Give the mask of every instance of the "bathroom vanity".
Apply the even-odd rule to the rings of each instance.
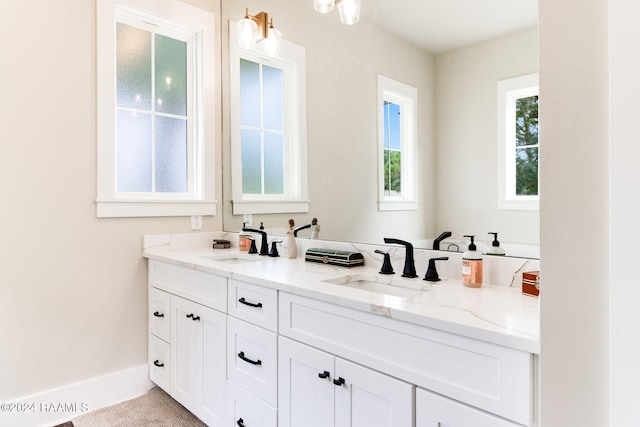
[[[378,275],[380,266],[370,258],[378,245],[359,245],[368,260],[364,267],[346,268],[306,262],[302,257],[291,259],[252,255],[232,249],[214,250],[201,243],[170,236],[146,238],[144,255],[148,260],[149,288],[149,378],[210,426],[373,426],[377,427],[496,426],[535,426],[537,418],[538,300],[521,294],[519,286],[486,285],[478,289],[465,288],[459,279],[445,279],[434,284],[422,280]],[[416,265],[421,267],[430,251],[416,251]],[[394,266],[401,266],[395,257]]]

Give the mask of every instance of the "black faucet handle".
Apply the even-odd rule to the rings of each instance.
[[[378,253],[384,255],[384,258],[382,267],[379,273],[380,274],[390,275],[391,274],[395,274],[390,260],[390,256],[388,252],[385,252],[381,250],[376,250],[373,252]]]
[[[428,268],[425,276],[423,280],[435,282],[441,280],[439,277],[437,270],[436,271],[435,261],[442,261],[447,260],[450,258],[448,257],[438,257],[434,258],[430,258],[428,264]]]
[[[248,252],[250,254],[254,254],[258,253],[257,246],[256,248],[255,238],[250,237],[250,248]]]
[[[270,257],[279,257],[279,254],[277,248],[277,243],[281,243],[283,241],[279,240],[274,240],[270,243],[272,243],[271,249],[268,255]]]

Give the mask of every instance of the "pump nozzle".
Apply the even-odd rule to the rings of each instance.
[[[500,245],[500,243],[497,238],[498,234],[497,232],[490,232],[487,234],[494,235],[494,239],[492,243],[492,246],[497,247],[501,246]]]
[[[462,237],[469,237],[471,241],[468,247],[468,250],[473,251],[474,251],[477,249],[475,243],[474,245],[474,240],[475,236],[473,235],[465,235]]]

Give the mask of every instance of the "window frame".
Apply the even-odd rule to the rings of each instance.
[[[282,40],[279,55],[275,58],[269,57],[262,52],[259,45],[253,49],[244,49],[239,46],[235,22],[229,20],[230,66],[230,95],[232,210],[233,214],[303,213],[309,211],[307,165],[306,83],[306,56],[304,47]],[[240,58],[283,70],[284,74],[284,161],[284,194],[243,194],[242,176],[240,102]]]
[[[376,106],[378,130],[378,169],[379,173],[378,184],[378,211],[399,211],[418,210],[419,205],[416,172],[417,144],[417,110],[418,92],[416,88],[382,75],[377,75],[377,102]],[[401,182],[401,196],[390,196],[385,194],[384,183],[385,176],[384,163],[385,146],[384,141],[384,101],[390,101],[400,106],[401,116]]]
[[[96,217],[138,217],[216,215],[215,184],[216,99],[216,19],[215,14],[175,0],[97,0],[97,184]],[[116,116],[118,109],[116,97],[116,38],[115,33],[117,21],[147,30],[163,29],[157,33],[181,40],[191,39],[187,61],[187,66],[192,77],[187,87],[189,121],[187,126],[188,140],[188,191],[184,193],[117,192],[117,165]]]
[[[538,187],[538,196],[519,196],[515,194],[516,166],[514,151],[516,128],[515,124],[516,110],[516,100],[539,94],[539,73],[525,75],[503,80],[497,82],[497,108],[498,142],[497,146],[498,158],[498,197],[497,206],[499,210],[539,210],[540,185]],[[540,179],[539,168],[538,164],[538,180]]]

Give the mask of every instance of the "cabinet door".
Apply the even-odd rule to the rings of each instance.
[[[223,425],[225,419],[226,399],[226,322],[227,318],[226,314],[198,305],[196,313],[201,319],[199,326],[202,330],[202,392],[200,402],[200,410],[196,413],[209,427],[215,427]]]
[[[364,367],[336,357],[334,381],[343,384],[336,387],[335,404],[335,427],[414,427],[413,395],[415,386]]]
[[[444,426],[451,427],[518,427],[519,425],[455,401],[419,388],[416,391],[416,427],[440,427]]]
[[[202,353],[201,349],[202,335],[198,322],[193,320],[196,313],[196,303],[172,295],[171,300],[171,344],[172,354],[171,395],[180,403],[192,411],[199,406],[198,399],[202,381],[201,377]]]
[[[280,336],[279,340],[278,363],[278,422],[279,427],[328,427],[334,424],[334,397],[336,386],[332,383],[334,368],[334,356],[302,344],[290,340]]]
[[[172,351],[171,396],[212,427],[224,423],[226,368],[225,360],[226,330],[226,315],[179,297],[171,296],[171,329]]]

